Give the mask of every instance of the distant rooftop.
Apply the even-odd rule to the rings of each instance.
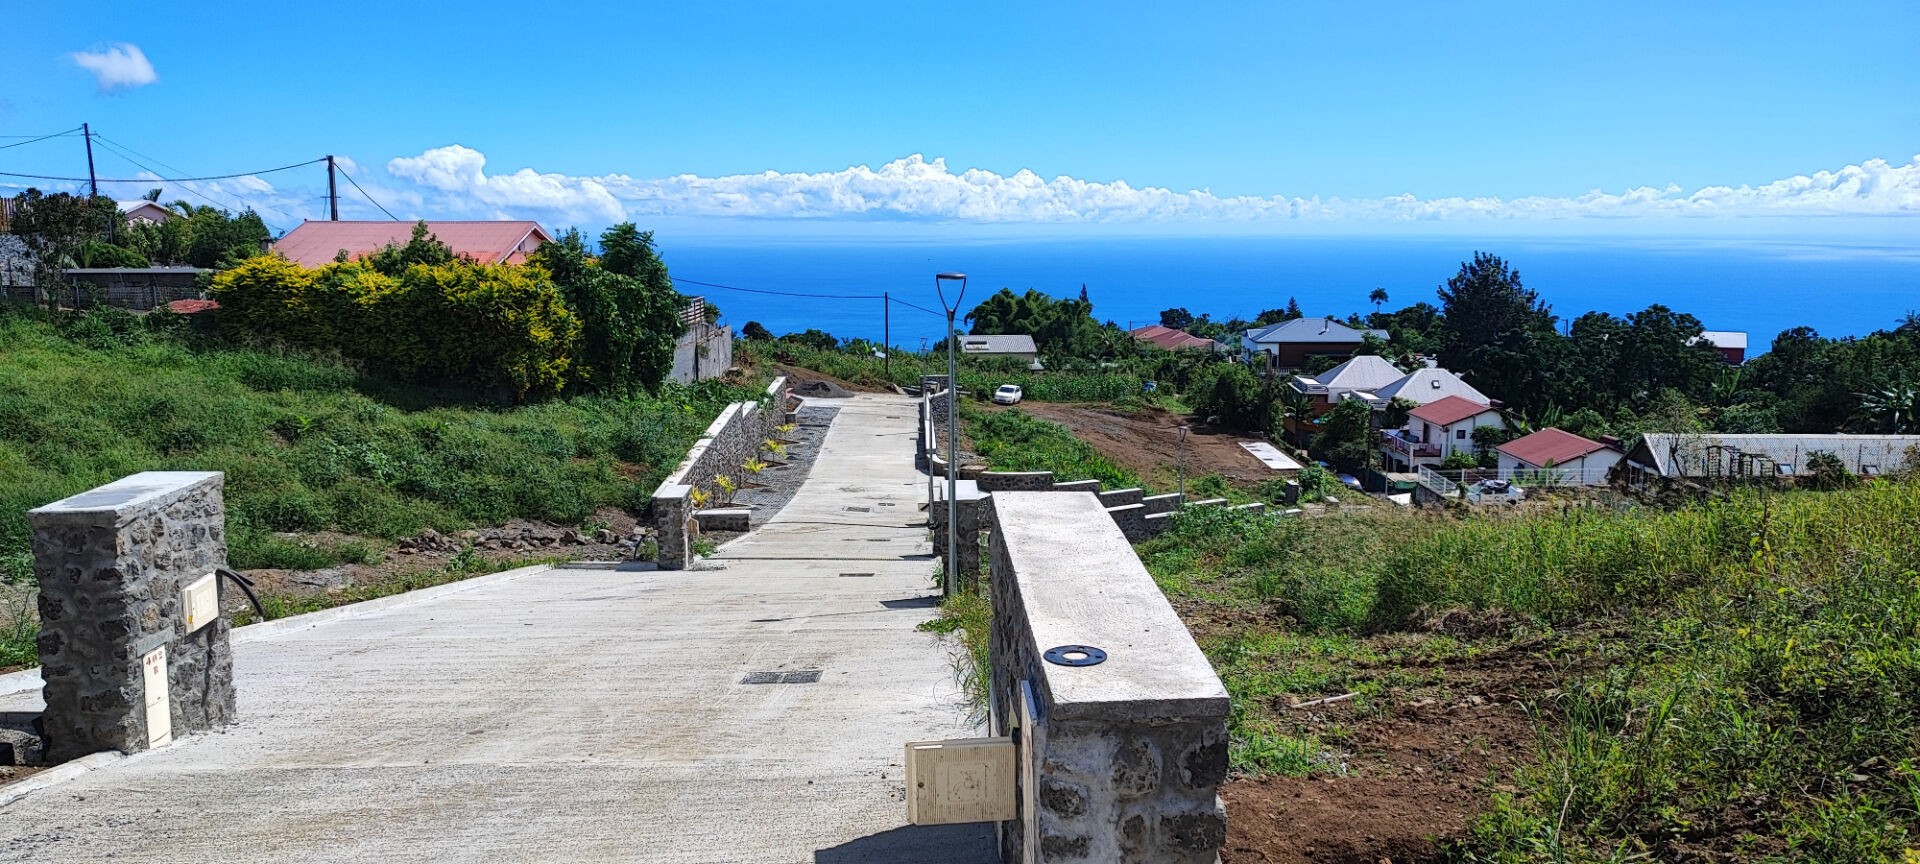
[[[1363,355],[1354,357],[1310,379],[1330,390],[1375,390],[1400,380],[1405,374],[1383,358],[1375,355]]]
[[[999,355],[1032,354],[1038,353],[1031,335],[965,335],[960,337],[959,345],[962,353],[972,355]]]
[[[1748,345],[1748,333],[1740,331],[1702,331],[1698,341],[1703,341],[1717,348],[1726,349],[1746,349]]]
[[[1410,416],[1438,426],[1447,426],[1492,410],[1488,405],[1458,396],[1449,396],[1421,406],[1411,411]]]
[[[1135,338],[1169,350],[1212,350],[1215,346],[1214,340],[1198,337],[1181,330],[1157,325],[1149,325],[1129,331]]]
[[[273,249],[290,260],[307,267],[318,267],[334,261],[340,251],[345,250],[350,259],[366,256],[390,244],[406,244],[416,222],[407,221],[309,221],[303,223],[275,242]],[[484,263],[522,264],[527,254],[552,239],[538,223],[531,221],[428,221],[427,226],[432,235],[459,255]]]
[[[1254,328],[1246,331],[1247,341],[1254,343],[1361,343],[1364,333],[1371,333],[1382,339],[1388,338],[1385,330],[1360,330],[1338,322],[1332,316],[1292,319],[1264,328]]]
[[[1382,399],[1403,398],[1416,403],[1427,404],[1449,396],[1457,396],[1484,405],[1490,404],[1491,400],[1451,371],[1436,366],[1418,369],[1399,380],[1376,391],[1376,396]]]
[[[1608,445],[1553,427],[1549,427],[1500,445],[1498,450],[1529,465],[1540,467],[1562,464],[1600,450],[1608,449]]]

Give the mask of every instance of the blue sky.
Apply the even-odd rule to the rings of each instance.
[[[1583,234],[1685,229],[1702,233],[1915,235],[1920,207],[1919,3],[1690,3],[1397,3],[1362,4],[972,3],[939,8],[872,3],[748,4],[335,2],[309,9],[207,1],[186,15],[162,3],[0,0],[11,49],[0,87],[0,136],[51,133],[88,121],[113,143],[191,174],[230,173],[338,153],[373,195],[402,217],[529,218],[591,227],[621,218],[742,234],[849,229],[920,234],[1100,230],[1178,233],[1469,230]],[[309,169],[192,188],[216,200],[253,203],[275,225],[322,213],[323,172]],[[83,175],[77,137],[0,150],[0,172]],[[137,176],[141,170],[112,152],[96,152],[103,176]],[[345,215],[378,216],[353,197]]]

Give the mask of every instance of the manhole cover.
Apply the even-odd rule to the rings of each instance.
[[[822,673],[818,670],[783,672],[768,671],[747,673],[740,682],[744,685],[777,684],[809,684],[818,682]]]

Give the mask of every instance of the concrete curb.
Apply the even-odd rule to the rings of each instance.
[[[356,617],[462,592],[486,585],[515,580],[552,569],[556,565],[540,564],[514,569],[346,605],[235,628],[232,632],[231,641],[236,644],[272,637],[287,632],[305,629],[339,620]]]
[[[51,787],[115,763],[126,757],[118,751],[106,751],[88,755],[62,764],[0,788],[0,809],[35,792]]]
[[[39,690],[43,685],[37,666],[0,676],[0,697],[6,696],[31,690]]]

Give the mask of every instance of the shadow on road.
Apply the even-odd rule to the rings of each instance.
[[[976,864],[987,864],[998,860],[994,828],[991,823],[930,826],[907,826],[860,838],[815,852],[814,864]]]

